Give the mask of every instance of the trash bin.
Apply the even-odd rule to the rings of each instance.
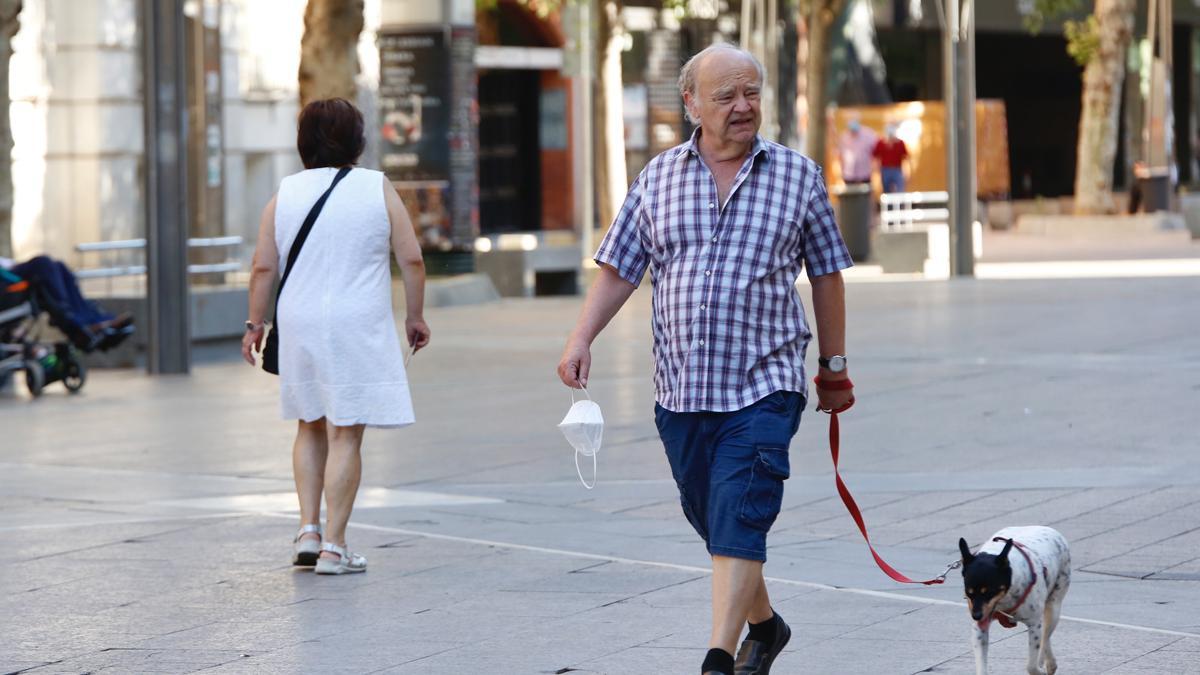
[[[860,262],[867,260],[870,253],[870,227],[872,219],[872,190],[869,183],[854,183],[835,187],[832,192],[838,197],[836,219],[844,241],[853,261]]]
[[[1140,211],[1146,213],[1170,210],[1171,187],[1169,175],[1164,171],[1153,172],[1146,176],[1137,178],[1142,198]]]

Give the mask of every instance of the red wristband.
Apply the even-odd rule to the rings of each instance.
[[[823,380],[820,376],[816,376],[813,381],[816,386],[821,389],[832,390],[847,390],[852,389],[854,385],[849,378],[842,380]]]

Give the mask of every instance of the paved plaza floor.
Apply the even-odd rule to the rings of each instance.
[[[570,450],[555,427],[571,401],[552,371],[581,302],[578,298],[517,300],[429,311],[435,341],[410,364],[418,424],[407,429],[366,433],[363,487],[349,539],[371,562],[366,575],[321,578],[287,564],[296,521],[290,462],[291,425],[277,420],[277,382],[237,360],[236,345],[205,345],[190,377],[149,377],[138,371],[95,371],[80,396],[69,396],[57,384],[34,402],[20,388],[0,398],[0,534],[7,552],[0,578],[0,672],[420,673],[424,674],[695,673],[706,650],[710,564],[683,516],[653,421],[648,288],[641,290],[595,345],[591,391],[608,420],[595,491],[579,485]],[[849,353],[859,403],[843,419],[843,470],[883,556],[909,575],[933,576],[956,558],[959,535],[978,544],[1003,525],[1044,524],[1059,528],[1072,544],[1074,578],[1054,642],[1062,673],[1200,674],[1200,276],[1072,280],[980,280],[849,284]],[[879,572],[835,492],[826,440],[827,418],[809,411],[794,442],[784,510],[771,535],[767,570],[775,606],[796,634],[773,670],[778,675],[972,673],[970,626],[958,578],[935,588],[899,586]],[[1025,634],[993,627],[992,673],[1023,673]]]

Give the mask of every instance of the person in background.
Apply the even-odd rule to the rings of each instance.
[[[879,139],[878,134],[868,127],[863,127],[859,116],[855,114],[849,118],[846,130],[839,136],[838,147],[843,182],[847,184],[861,184],[870,183],[872,174],[874,150]]]
[[[106,311],[94,302],[84,297],[75,275],[65,263],[44,255],[40,255],[19,263],[7,258],[0,258],[0,269],[5,269],[39,287],[61,311],[63,316],[76,327],[98,334],[111,329],[124,329],[133,324],[133,317],[128,311],[116,315]]]
[[[906,179],[904,165],[909,156],[906,146],[903,141],[896,136],[897,128],[895,123],[888,123],[885,128],[885,136],[876,143],[872,154],[879,162],[882,187],[884,193],[904,192],[906,188]]]
[[[299,115],[297,145],[305,170],[284,178],[262,213],[249,290],[249,313],[241,351],[246,362],[255,365],[254,351],[261,351],[272,290],[307,215],[338,175],[345,178],[330,191],[278,299],[278,359],[282,418],[298,421],[293,450],[293,469],[300,510],[300,529],[293,542],[293,565],[314,566],[317,574],[364,573],[367,559],[347,549],[346,529],[362,475],[361,446],[365,427],[402,427],[415,422],[400,340],[392,309],[391,255],[395,257],[404,280],[407,315],[404,337],[415,352],[430,343],[430,330],[423,317],[425,267],[408,213],[392,183],[380,172],[355,167],[366,144],[362,113],[346,100],[337,98],[310,102]],[[325,529],[320,525],[322,495],[326,505]]]

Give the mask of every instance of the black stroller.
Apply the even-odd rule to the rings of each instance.
[[[0,268],[0,384],[14,373],[24,371],[26,387],[33,397],[39,396],[46,385],[61,381],[71,393],[79,392],[86,380],[86,370],[79,353],[110,349],[127,339],[135,330],[132,324],[99,328],[78,325],[58,305],[50,295],[42,291],[38,285]],[[48,341],[42,340],[41,317],[47,315],[50,324],[65,336],[68,340]]]

